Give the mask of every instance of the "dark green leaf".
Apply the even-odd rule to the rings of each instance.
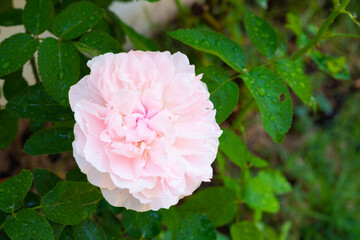
[[[29,191],[24,200],[24,203],[25,207],[32,208],[40,205],[40,196],[36,194],[31,191]]]
[[[82,37],[79,42],[78,41],[75,45],[78,50],[88,54],[92,57],[107,53],[109,52],[116,53],[123,51],[123,50],[120,44],[113,37],[106,33],[98,30],[94,30],[82,36]]]
[[[279,204],[273,193],[273,190],[259,178],[249,178],[246,183],[243,194],[243,199],[247,205],[256,210],[266,211],[267,212],[274,213],[278,211],[279,209]]]
[[[123,217],[122,222],[125,228],[126,232],[130,237],[137,238],[151,238],[157,236],[160,232],[162,228],[161,223],[162,218],[160,213],[152,211],[144,212],[137,212],[130,210],[128,210],[123,213]]]
[[[112,2],[114,0],[92,0],[92,2],[93,2],[100,7],[105,8],[109,6]]]
[[[269,23],[265,20],[255,15],[249,11],[245,11],[244,20],[245,29],[247,34],[252,42],[255,46],[265,57],[270,58],[274,56],[276,50],[278,45],[277,40],[277,34]]]
[[[239,197],[241,192],[241,188],[240,184],[238,180],[230,177],[228,176],[223,176],[222,179],[223,177],[224,186],[229,189],[230,189],[235,193],[237,197]]]
[[[80,68],[80,60],[78,52],[71,42],[64,41],[59,41],[53,38],[46,38],[42,43],[39,50],[38,54],[38,58],[39,72],[45,88],[52,97],[63,106],[68,106],[68,92],[71,86],[75,84],[79,80]]]
[[[93,3],[86,1],[79,1],[81,2],[76,2],[70,5],[58,15],[55,18],[50,30],[58,37],[64,39],[72,39],[78,37],[96,25],[98,21],[102,18],[105,12]]]
[[[7,218],[4,227],[5,231],[12,240],[48,240],[53,239],[53,234],[52,229],[48,221],[36,211],[32,209],[26,208],[20,211],[13,216]]]
[[[6,213],[0,210],[0,227],[5,221],[5,220],[9,214]]]
[[[19,207],[21,206],[24,199],[30,189],[32,182],[32,175],[30,171],[26,170],[22,170],[20,174],[9,179],[4,182],[0,185],[0,209],[5,212],[11,213]]]
[[[0,13],[0,26],[9,26],[22,25],[22,18],[23,10],[21,9],[13,9],[3,12]]]
[[[290,128],[292,121],[292,103],[288,89],[280,77],[271,70],[264,67],[255,67],[249,72],[241,76],[259,106],[263,125],[268,134],[277,142],[283,142],[286,133]]]
[[[13,72],[19,69],[33,56],[37,49],[40,42],[28,34],[22,33],[18,33],[8,38],[1,42],[0,49],[0,77],[4,76]]]
[[[60,127],[58,128],[53,128],[42,130],[33,134],[30,138],[28,138],[25,144],[24,149],[25,152],[31,155],[53,154],[70,151],[72,150],[72,143],[74,139],[73,128]]]
[[[79,168],[77,168],[70,170],[66,175],[66,180],[77,181],[83,181],[87,182],[87,176],[83,173],[81,172]]]
[[[11,10],[13,7],[13,0],[1,0],[0,3],[0,12]]]
[[[231,67],[237,71],[242,73],[246,67],[247,58],[245,53],[243,49],[235,42],[223,35],[208,29],[182,29],[169,33],[169,35],[178,40],[198,50],[206,52],[217,56],[220,58]]]
[[[339,80],[350,80],[349,67],[345,56],[338,57],[334,57],[325,55],[318,51],[316,51],[311,53],[311,57],[312,59],[316,64],[320,70]]]
[[[48,94],[43,87],[42,83],[38,83],[38,84],[31,86],[24,91],[12,98],[7,104],[7,109],[17,116],[21,118],[26,118],[35,120],[54,121],[68,121],[73,119],[73,114],[70,108],[66,108],[60,105],[52,98]]]
[[[218,66],[208,66],[199,70],[197,73],[203,73],[202,82],[203,80],[206,84],[210,93],[210,99],[213,104],[216,111],[216,120],[219,124],[225,120],[230,115],[237,104],[239,95],[239,89],[237,85],[233,82],[229,81],[229,77],[225,70]]]
[[[116,25],[122,29],[129,38],[132,43],[137,50],[141,50],[145,51],[149,50],[150,51],[155,51],[159,50],[159,48],[156,42],[150,39],[149,39],[142,35],[136,32],[134,29],[127,25],[121,20],[115,14],[111,12],[109,12],[109,14],[113,21],[115,25]]]
[[[176,228],[172,230],[172,240],[187,240],[191,239],[202,240],[215,240],[216,238],[216,234],[215,229],[211,223],[206,217],[205,215],[193,214],[187,214]]]
[[[30,130],[34,133],[44,129],[45,127],[45,122],[41,120],[31,120],[29,124]]]
[[[276,70],[283,79],[288,83],[291,88],[302,101],[306,104],[310,106],[313,104],[312,92],[308,76],[304,74],[304,73],[300,64],[291,60],[283,59],[285,60],[280,60],[275,63],[275,68]]]
[[[44,169],[39,169],[35,168],[33,173],[34,179],[34,186],[38,193],[42,195],[46,194],[48,192],[53,189],[56,185],[56,184],[62,180],[60,177],[48,170]]]
[[[10,144],[12,143],[16,136],[18,128],[18,119],[14,116],[6,109],[0,111],[0,149],[4,149],[5,148]]]
[[[85,182],[75,181],[64,181],[58,183],[54,189],[44,195],[41,201],[42,211],[47,218],[52,221],[57,223],[69,225],[74,225],[79,223],[86,218],[91,216],[94,212],[97,204],[100,200],[102,196],[98,189],[94,186],[90,184]]]
[[[103,211],[101,215],[97,215],[97,218],[98,222],[102,227],[102,228],[107,235],[112,237],[114,237],[109,239],[121,239],[121,238],[123,234],[122,229],[122,225],[120,221],[116,216],[116,215],[109,211]]]
[[[263,238],[262,232],[260,230],[254,223],[247,221],[244,221],[231,225],[230,232],[232,239],[250,240],[262,240]]]
[[[196,193],[192,196],[187,199],[183,205],[181,205],[180,210],[181,212],[190,213],[196,213],[205,214],[215,227],[223,226],[231,221],[234,217],[236,213],[237,209],[237,205],[236,201],[237,197],[233,191],[227,188],[223,187],[208,187]]]
[[[101,227],[96,224],[95,222],[88,219],[87,219],[78,224],[71,227],[73,232],[74,238],[76,240],[101,240],[106,239],[105,235]]]
[[[257,177],[262,180],[263,180],[264,184],[266,184],[271,188],[272,188],[275,193],[280,194],[286,193],[290,192],[292,188],[291,185],[283,175],[281,172],[275,169],[266,169],[259,172]]]
[[[165,225],[168,230],[169,230],[173,229],[177,227],[181,219],[178,209],[173,206],[168,209],[160,209],[160,210],[162,217],[162,221],[163,225]]]
[[[220,138],[220,142],[219,149],[226,154],[226,155],[233,163],[242,168],[244,167],[246,162],[250,163],[258,167],[264,167],[268,165],[265,161],[254,156],[249,152],[246,145],[235,133],[230,130],[226,129],[223,129],[223,132]]]
[[[17,79],[7,80],[4,82],[3,89],[4,95],[7,100],[9,100],[29,86],[26,80],[21,76],[21,77]]]
[[[27,0],[24,10],[23,17],[24,25],[27,31],[33,34],[38,35],[42,33],[49,28],[50,25],[52,21],[54,9],[52,0]]]

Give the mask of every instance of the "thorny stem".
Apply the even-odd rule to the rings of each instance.
[[[330,38],[340,37],[351,38],[356,38],[360,39],[360,35],[352,34],[347,34],[335,33],[331,35],[326,37],[327,39]]]
[[[40,82],[40,78],[37,71],[36,66],[35,60],[33,56],[30,61],[31,65],[35,78],[36,82],[38,83]]]

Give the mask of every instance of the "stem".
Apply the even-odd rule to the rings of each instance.
[[[30,61],[31,65],[35,78],[36,82],[38,83],[40,82],[40,78],[37,71],[36,66],[35,60],[33,56]]]
[[[331,35],[325,38],[343,37],[348,38],[355,38],[360,39],[360,35],[352,34],[347,34],[335,33]]]
[[[302,56],[304,54],[310,49],[318,43],[324,33],[327,32],[327,31],[329,27],[333,22],[336,17],[343,12],[348,4],[349,4],[350,0],[344,0],[330,15],[323,25],[320,28],[318,32],[314,38],[306,45],[297,52],[290,57],[291,60],[295,60]]]

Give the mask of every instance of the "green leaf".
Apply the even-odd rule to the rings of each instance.
[[[156,42],[136,32],[134,29],[127,25],[119,18],[114,13],[110,12],[108,12],[108,13],[110,17],[113,21],[116,26],[121,28],[129,38],[132,43],[137,50],[150,51],[157,51],[160,49],[159,48]]]
[[[27,140],[24,147],[24,152],[25,152],[31,155],[53,154],[70,151],[72,150],[72,143],[74,140],[73,128],[60,127],[58,128],[51,128],[39,131],[35,133],[29,138]]]
[[[41,207],[42,211],[47,218],[52,221],[58,223],[68,225],[74,225],[79,223],[86,218],[91,216],[96,209],[97,202],[101,200],[102,196],[98,188],[90,184],[85,182],[73,181],[63,181],[58,183],[54,189],[44,195],[41,201]]]
[[[187,214],[182,220],[177,227],[172,230],[172,240],[187,240],[191,239],[202,240],[215,240],[216,238],[216,234],[215,229],[211,223],[206,217],[205,215],[193,214]]]
[[[238,44],[227,37],[221,34],[208,29],[182,29],[169,33],[170,36],[198,50],[218,56],[221,59],[232,68],[241,73],[244,72],[244,68],[246,68],[247,59],[246,55],[244,51]]]
[[[23,17],[24,25],[27,31],[35,35],[38,35],[42,33],[49,28],[52,21],[54,9],[52,0],[27,0],[24,10]]]
[[[19,69],[33,56],[37,49],[39,44],[39,41],[28,34],[22,33],[18,33],[4,40],[0,45],[0,77],[4,76],[13,72]]]
[[[30,190],[24,199],[24,206],[30,208],[32,208],[40,205],[40,196],[36,194],[31,191]]]
[[[62,181],[62,179],[58,176],[50,171],[45,169],[41,169],[35,168],[33,173],[34,179],[34,186],[38,193],[42,195],[46,194],[48,192],[54,188],[58,182]]]
[[[269,23],[265,20],[255,15],[249,11],[245,11],[244,20],[245,29],[247,34],[254,45],[266,58],[272,58],[274,55],[278,45],[277,40],[277,35],[275,31]]]
[[[113,0],[92,0],[92,2],[93,2],[100,7],[105,8],[106,8],[111,4]]]
[[[260,110],[263,125],[268,134],[277,142],[283,142],[286,133],[291,126],[292,120],[292,103],[288,89],[280,77],[271,70],[264,67],[255,67],[249,72],[242,75],[241,76],[251,93],[255,99]]]
[[[71,42],[65,41],[59,41],[53,38],[46,38],[41,45],[38,54],[38,60],[39,72],[45,88],[52,97],[63,106],[68,106],[68,93],[71,86],[75,84],[79,80],[80,68],[80,58],[78,52]]]
[[[36,211],[32,209],[26,208],[20,211],[13,216],[9,216],[5,222],[4,229],[8,236],[13,240],[34,240],[32,239],[41,240],[49,240],[54,238],[52,229],[48,221]]]
[[[257,177],[260,179],[271,188],[272,188],[275,193],[280,194],[291,192],[292,188],[291,185],[283,175],[281,172],[275,169],[266,169],[259,172]]]
[[[205,214],[215,227],[223,226],[228,223],[233,219],[236,214],[237,208],[237,202],[236,204],[237,197],[232,190],[224,187],[208,187],[196,193],[187,199],[184,204],[180,206],[180,211],[184,213],[196,213]]]
[[[68,121],[73,119],[73,114],[70,108],[66,108],[60,105],[52,98],[48,94],[45,90],[42,83],[38,83],[38,84],[31,86],[11,99],[9,101],[6,106],[8,110],[17,116],[21,118],[26,118],[35,120],[54,121]]]
[[[267,166],[267,162],[263,160],[252,155],[248,150],[246,145],[235,133],[228,129],[223,129],[223,132],[219,139],[220,142],[219,149],[226,154],[227,157],[236,165],[242,168],[244,167],[246,162],[250,163],[256,166],[257,167],[263,167]]]
[[[229,77],[225,70],[218,66],[208,66],[198,70],[196,74],[203,73],[202,81],[206,83],[207,86],[210,93],[210,99],[213,104],[216,111],[216,120],[218,124],[219,124],[228,118],[237,104],[239,95],[239,89],[237,85],[229,80]]]
[[[290,60],[285,59],[283,60],[276,61],[274,66],[276,70],[283,79],[288,83],[291,88],[302,101],[309,106],[313,105],[314,101],[312,97],[312,92],[311,87],[308,76],[304,74],[301,64],[297,62]]]
[[[11,213],[15,210],[20,207],[32,184],[32,175],[30,171],[26,170],[22,170],[19,175],[13,177],[7,180],[0,185],[0,209],[5,212]]]
[[[162,218],[160,213],[152,211],[144,212],[137,212],[130,210],[128,210],[123,213],[123,217],[122,222],[125,228],[126,233],[131,237],[136,238],[152,238],[157,236],[160,232],[162,228],[161,223]]]
[[[18,119],[10,113],[7,109],[2,109],[4,110],[0,110],[0,133],[1,131],[0,138],[0,149],[4,149],[5,148],[10,144],[12,143],[16,136],[18,128]]]
[[[248,179],[245,185],[243,195],[243,199],[248,206],[256,210],[266,211],[267,212],[274,213],[278,211],[279,209],[279,204],[273,193],[273,191],[268,185],[264,183],[262,179],[258,178],[251,178],[249,179]]]
[[[21,76],[18,78],[9,80],[5,80],[3,87],[3,89],[4,95],[7,100],[9,100],[28,87],[28,84],[26,80]]]
[[[71,227],[73,232],[74,240],[105,240],[106,238],[104,233],[101,227],[93,221],[87,219],[78,224]]]
[[[6,213],[0,210],[0,226],[4,223],[6,219],[9,214]]]
[[[1,0],[0,3],[0,12],[11,10],[13,7],[13,1],[11,0]]]
[[[113,37],[106,33],[98,30],[94,30],[82,36],[82,37],[79,42],[76,43],[75,46],[79,51],[86,53],[93,57],[110,52],[114,53],[118,53],[123,51],[122,47],[121,46],[118,41],[116,41]]]
[[[224,184],[224,186],[229,189],[233,191],[236,195],[238,197],[239,197],[241,193],[241,189],[240,182],[236,179],[232,178],[228,176],[224,176],[222,177]]]
[[[93,3],[86,1],[81,1],[70,4],[65,10],[55,17],[53,24],[51,28],[52,33],[58,37],[62,39],[72,39],[78,37],[93,27],[98,23],[103,16],[105,12]]]
[[[316,51],[311,53],[311,57],[313,61],[314,61],[320,70],[339,80],[350,80],[349,67],[347,63],[346,57],[343,56],[339,57],[334,57],[325,55],[318,51]]]
[[[232,239],[251,240],[262,240],[263,238],[262,232],[260,230],[254,223],[247,221],[244,221],[231,225],[230,232]]]
[[[287,24],[286,23],[285,27],[291,30],[295,33],[297,37],[301,36],[303,33],[302,29],[302,25],[301,20],[299,16],[292,13],[288,13],[286,14]]]
[[[45,121],[39,120],[31,120],[29,124],[30,130],[34,133],[44,129],[45,127]]]
[[[83,181],[87,182],[87,176],[83,173],[81,172],[79,168],[77,168],[70,170],[66,175],[66,180],[77,181]]]
[[[172,206],[168,209],[160,209],[160,212],[162,216],[162,221],[163,225],[165,225],[168,230],[170,230],[176,228],[179,223],[181,219],[178,209],[173,206]]]
[[[260,7],[264,8],[262,9],[267,9],[268,7],[268,1],[266,0],[256,0],[256,1]]]
[[[0,26],[11,26],[22,25],[22,18],[23,10],[21,9],[13,9],[3,12],[0,13]]]
[[[109,211],[103,211],[101,215],[97,215],[97,220],[106,234],[107,235],[112,237],[114,237],[109,239],[121,239],[122,235],[123,237],[123,232],[122,225],[120,221],[115,214]]]

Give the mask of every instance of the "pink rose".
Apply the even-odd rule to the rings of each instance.
[[[114,206],[121,206],[138,211],[156,210],[172,206],[185,196],[190,195],[198,188],[202,181],[209,181],[212,176],[211,164],[216,157],[221,131],[215,120],[215,111],[210,100],[206,85],[200,81],[202,75],[196,76],[193,66],[185,55],[179,52],[172,55],[168,52],[153,52],[131,51],[132,52],[115,54],[109,53],[94,58],[88,62],[91,72],[70,89],[69,96],[71,108],[75,113],[75,141],[73,142],[74,156],[82,172],[87,175],[89,182],[99,187],[106,200]]]

